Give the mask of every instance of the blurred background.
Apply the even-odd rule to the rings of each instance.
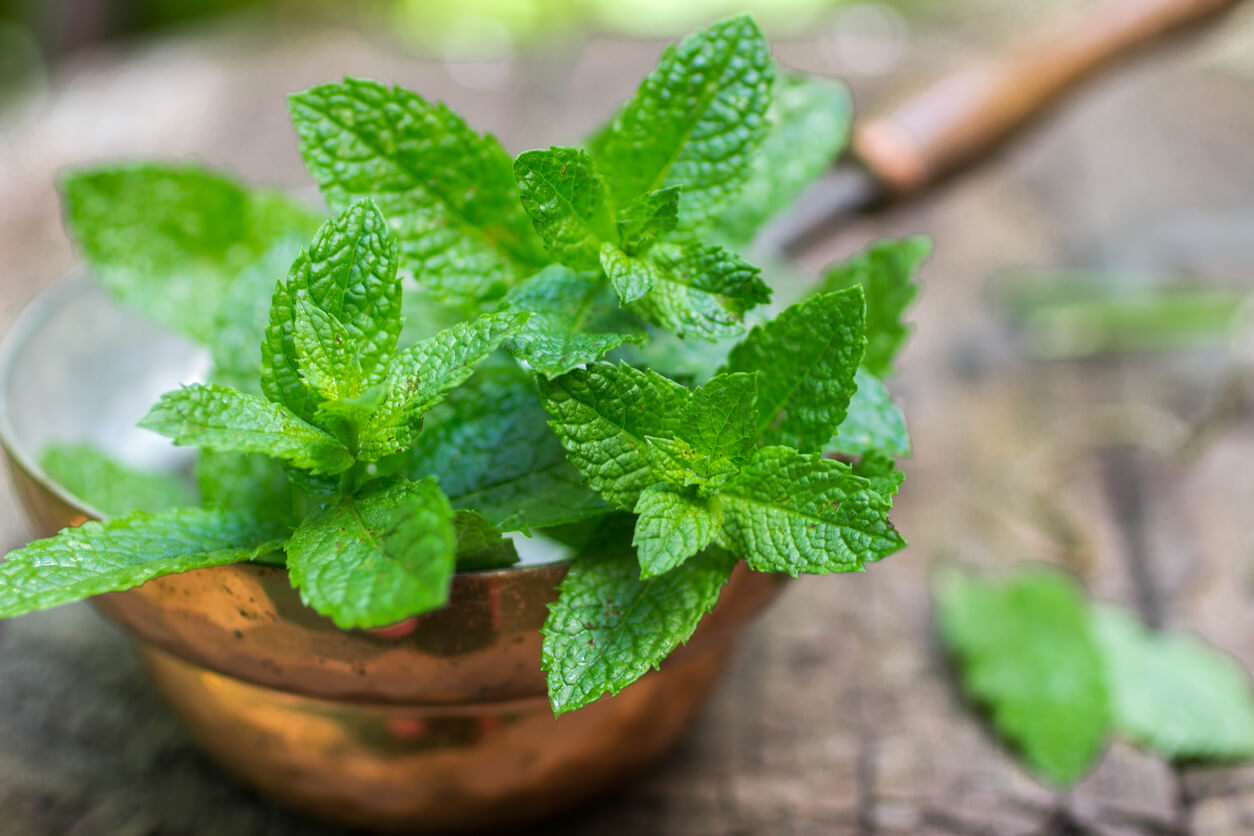
[[[764,619],[698,727],[664,765],[604,804],[544,832],[697,834],[966,833],[1234,834],[1254,832],[1254,767],[1181,765],[1117,742],[1092,775],[1071,792],[1053,792],[1028,776],[960,698],[931,626],[929,565],[941,559],[989,569],[1045,560],[1073,571],[1096,597],[1130,606],[1148,623],[1197,633],[1254,669],[1254,420],[1254,6],[1245,2],[1220,20],[1145,51],[1091,81],[1002,151],[921,198],[851,222],[798,257],[799,273],[811,274],[882,236],[927,232],[937,243],[913,317],[917,329],[893,388],[911,420],[915,450],[895,519],[912,548],[862,576],[804,580]],[[67,167],[130,157],[198,158],[260,184],[308,185],[286,117],[285,93],[350,73],[402,84],[450,104],[476,128],[496,133],[511,151],[579,139],[629,95],[667,41],[729,13],[755,12],[785,65],[850,82],[861,115],[899,100],[929,79],[1007,49],[1096,0],[691,0],[366,0],[0,0],[0,327],[77,261],[60,225],[54,178]],[[201,760],[147,685],[124,639],[79,605],[0,625],[0,834],[308,834],[322,831],[247,794]],[[10,547],[26,536],[11,497],[0,503],[0,535]]]

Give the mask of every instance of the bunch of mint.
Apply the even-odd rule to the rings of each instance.
[[[248,560],[285,565],[306,603],[344,628],[376,628],[444,605],[454,572],[506,567],[519,559],[509,532],[546,534],[578,549],[544,630],[543,660],[555,712],[569,711],[633,682],[691,636],[739,560],[755,571],[791,574],[855,571],[903,547],[887,515],[901,478],[892,461],[910,450],[904,421],[881,382],[907,333],[900,320],[916,289],[911,276],[929,249],[921,239],[886,242],[829,272],[818,292],[770,317],[771,287],[735,252],[839,154],[847,135],[849,100],[840,85],[780,72],[753,20],[738,16],[670,47],[636,94],[582,149],[556,147],[509,158],[494,137],[477,134],[446,106],[364,79],[319,86],[290,98],[301,151],[334,216],[327,221],[280,194],[251,190],[201,169],[144,164],[75,174],[64,185],[69,227],[98,279],[121,300],[211,348],[211,380],[163,395],[142,425],[199,450],[198,501],[167,478],[138,473],[81,444],[47,450],[45,470],[107,516],[12,553],[0,567],[0,617],[131,587],[163,574]]]

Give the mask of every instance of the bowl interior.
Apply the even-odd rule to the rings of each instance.
[[[166,438],[135,426],[161,394],[180,385],[203,380],[210,363],[207,351],[124,308],[85,275],[77,275],[46,292],[21,314],[0,351],[0,430],[11,453],[30,472],[59,494],[65,493],[48,479],[39,465],[41,453],[51,443],[91,442],[123,462],[145,470],[187,473],[196,456],[195,449],[174,447]],[[86,511],[95,511],[78,499],[62,496]]]

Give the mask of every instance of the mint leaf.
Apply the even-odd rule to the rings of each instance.
[[[198,384],[165,393],[140,423],[143,427],[173,438],[175,445],[195,445],[214,450],[247,453],[261,453],[319,473],[334,474],[350,468],[354,462],[352,454],[337,440],[323,431],[303,421],[282,405],[213,384]]]
[[[548,150],[535,150],[522,153],[514,163],[514,171],[519,185],[521,200],[546,248],[555,260],[573,269],[594,270],[598,268],[601,242],[616,240],[614,223],[606,198],[605,185],[587,152],[572,148],[553,147]]]
[[[636,255],[648,249],[656,239],[674,230],[678,223],[679,202],[682,190],[681,186],[672,186],[642,194],[619,212],[617,218],[617,227],[622,248],[628,255]]]
[[[918,268],[931,252],[931,240],[922,236],[879,242],[848,261],[828,268],[820,288],[821,292],[832,292],[861,285],[866,298],[866,332],[868,341],[863,363],[870,372],[881,379],[893,375],[893,361],[911,331],[901,320],[903,313],[917,294],[920,285],[913,279]]]
[[[744,312],[755,306],[769,302],[771,292],[759,276],[760,271],[729,251],[714,246],[696,245],[663,247],[659,244],[651,250],[648,258],[657,269],[656,285],[650,293],[634,304],[633,310],[648,321],[673,331],[679,336],[711,340],[741,333]]]
[[[197,503],[195,494],[184,480],[174,475],[139,471],[115,460],[97,446],[88,442],[53,444],[44,448],[40,457],[40,467],[52,481],[86,504],[108,516],[116,516],[139,510],[154,512]]]
[[[276,287],[262,349],[262,389],[268,399],[285,406],[304,420],[312,419],[322,398],[304,378],[311,373],[324,384],[329,376],[341,377],[335,388],[340,395],[348,398],[381,379],[395,348],[400,328],[401,288],[397,277],[398,251],[396,240],[378,207],[367,201],[355,203],[319,229],[311,245],[293,263],[285,281]],[[355,359],[348,375],[327,369],[321,376],[315,368],[302,369],[301,363],[312,364],[314,358],[302,353],[297,344],[297,312],[303,301],[340,323],[339,336],[352,342],[345,352]],[[308,322],[301,338],[306,351],[313,350],[312,322]]]
[[[1110,607],[1097,607],[1094,612],[1095,636],[1108,676],[1116,728],[1133,740],[1171,759],[1198,759],[1227,760],[1254,757],[1254,701],[1249,674],[1236,660],[1195,638],[1176,634],[1155,634],[1147,630],[1131,615]]]
[[[710,220],[737,194],[749,172],[750,162],[767,131],[766,113],[775,71],[767,42],[750,16],[741,16],[718,23],[666,50],[658,65],[608,127],[593,139],[591,150],[608,183],[616,205],[625,206],[640,195],[668,186],[683,186],[683,224],[692,227]]]
[[[713,458],[724,458],[739,466],[751,457],[757,446],[756,408],[759,375],[755,373],[719,374],[695,391],[682,413],[680,434],[700,452]]]
[[[0,618],[7,618],[108,592],[127,590],[164,575],[250,560],[282,546],[283,529],[245,514],[198,508],[177,508],[155,513],[139,511],[103,522],[90,521],[10,553],[0,564]]]
[[[717,542],[745,559],[755,571],[822,574],[862,570],[866,562],[877,561],[906,545],[886,517],[892,503],[874,489],[869,481],[853,474],[848,465],[813,454],[803,454],[787,447],[761,448],[733,480],[719,491],[725,521]]]
[[[261,395],[261,346],[270,316],[271,299],[277,283],[285,276],[308,238],[303,240],[284,239],[255,263],[241,271],[231,284],[214,318],[210,348],[213,366],[208,380],[249,394]]]
[[[500,295],[532,269],[548,261],[519,200],[511,160],[495,138],[475,133],[445,105],[429,103],[415,93],[366,80],[348,78],[341,84],[321,85],[290,97],[292,116],[305,162],[332,208],[341,209],[361,198],[372,198],[391,221],[400,239],[407,272],[429,288],[471,301]]]
[[[578,366],[594,361],[606,352],[627,343],[643,341],[643,330],[640,324],[621,311],[602,279],[586,273],[578,273],[560,265],[551,265],[513,288],[505,297],[504,304],[511,309],[534,314],[523,330],[505,342],[505,347],[539,373],[548,377],[556,377]]]
[[[364,380],[361,357],[352,334],[341,322],[312,303],[305,290],[296,294],[293,322],[293,339],[296,349],[295,364],[306,383],[322,397],[332,400],[354,397],[360,393]]]
[[[807,452],[819,450],[845,418],[847,407],[854,392],[854,376],[863,355],[864,300],[860,289],[854,288],[841,292],[821,294],[792,306],[764,325],[757,326],[729,354],[727,369],[733,372],[759,372],[758,413],[760,431],[768,443],[796,446]]]
[[[446,603],[454,569],[456,541],[452,509],[434,482],[398,483],[373,487],[362,495],[342,497],[304,521],[294,532],[288,546],[288,565],[293,585],[299,588],[303,602],[331,618],[340,629],[382,627],[439,607]]]
[[[615,694],[658,665],[679,645],[690,638],[702,616],[713,608],[736,560],[718,550],[697,555],[666,575],[641,580],[636,555],[627,542],[627,531],[613,530],[610,537],[603,536],[575,560],[559,588],[559,595],[543,628],[542,664],[548,679],[548,691],[556,716],[580,708],[607,693]]]
[[[857,388],[849,403],[847,415],[840,424],[836,433],[825,446],[825,450],[851,455],[865,455],[872,452],[879,452],[890,457],[907,456],[912,452],[905,417],[893,401],[886,387],[865,368],[859,368],[853,379]]]
[[[375,461],[386,456],[402,452],[411,445],[421,428],[422,415],[442,400],[447,392],[465,382],[473,373],[475,366],[487,358],[507,339],[518,334],[530,318],[528,313],[500,313],[480,316],[474,320],[458,324],[397,354],[388,372],[386,395],[360,433],[358,457],[364,461]]]
[[[224,452],[202,449],[196,464],[195,472],[200,491],[202,504],[206,507],[248,512],[262,518],[290,521],[295,505],[293,485],[282,463],[265,455]]]
[[[316,214],[277,192],[247,189],[232,179],[200,167],[162,164],[133,164],[70,173],[61,184],[68,230],[99,281],[123,303],[142,312],[163,325],[202,342],[211,341],[214,318],[238,273],[265,257],[283,239],[305,241],[319,222]]]
[[[626,366],[600,363],[576,370],[555,379],[538,381],[541,398],[553,420],[551,424],[570,461],[595,491],[611,503],[626,509],[634,508],[641,491],[658,481],[653,472],[647,436],[671,437],[679,414],[690,396],[687,389],[655,373]]]
[[[505,568],[518,562],[520,558],[513,541],[505,538],[500,531],[481,515],[473,511],[463,510],[456,513],[453,520],[456,538],[456,565],[458,571],[475,571]]]
[[[1093,637],[1087,602],[1075,583],[1057,571],[1041,567],[1022,570],[1003,579],[980,579],[952,568],[939,575],[934,588],[940,632],[945,643],[960,665],[962,685],[968,696],[989,708],[994,728],[1021,752],[1028,766],[1041,777],[1058,786],[1070,785],[1087,772],[1099,755],[1111,723],[1111,705],[1101,653]]]
[[[621,303],[625,305],[640,299],[649,293],[659,283],[659,270],[651,260],[630,256],[611,243],[602,243],[599,254],[600,265],[611,284]]]
[[[752,157],[747,178],[736,197],[718,217],[717,230],[725,240],[738,245],[748,244],[767,220],[790,206],[805,187],[822,175],[838,156],[847,143],[852,116],[852,102],[847,88],[838,81],[786,72],[777,74],[774,84],[771,105],[767,112],[768,131],[758,153]]]
[[[722,508],[717,498],[701,499],[687,496],[670,487],[656,485],[642,491],[634,510],[639,516],[634,531],[632,544],[637,548],[642,578],[650,578],[666,574],[694,555],[709,546],[722,524]]]
[[[449,400],[431,413],[432,419],[411,450],[396,460],[380,462],[381,469],[387,463],[415,479],[435,475],[455,508],[476,510],[503,531],[528,530],[567,524],[602,515],[608,510],[607,503],[583,485],[581,476],[567,460],[562,446],[546,422],[548,417],[531,382],[517,369],[493,369],[480,372],[469,384],[450,393]]]

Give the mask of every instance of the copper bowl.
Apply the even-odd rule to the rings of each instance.
[[[247,564],[200,570],[153,580],[138,589],[94,598],[98,610],[133,632],[159,688],[206,752],[250,784],[306,812],[347,823],[378,828],[442,832],[496,830],[533,821],[605,791],[669,748],[699,709],[726,662],[735,635],[776,596],[782,581],[738,567],[714,611],[664,665],[617,695],[557,719],[551,714],[540,664],[540,629],[567,564],[551,560],[508,570],[457,574],[448,607],[382,631],[344,631],[302,604],[284,569]],[[192,454],[133,426],[161,391],[200,377],[208,363],[201,350],[122,309],[86,278],[78,277],[44,294],[24,312],[0,350],[0,435],[20,501],[38,537],[101,515],[48,480],[37,465],[37,452],[50,441],[91,440],[133,464],[172,469],[187,468]]]

